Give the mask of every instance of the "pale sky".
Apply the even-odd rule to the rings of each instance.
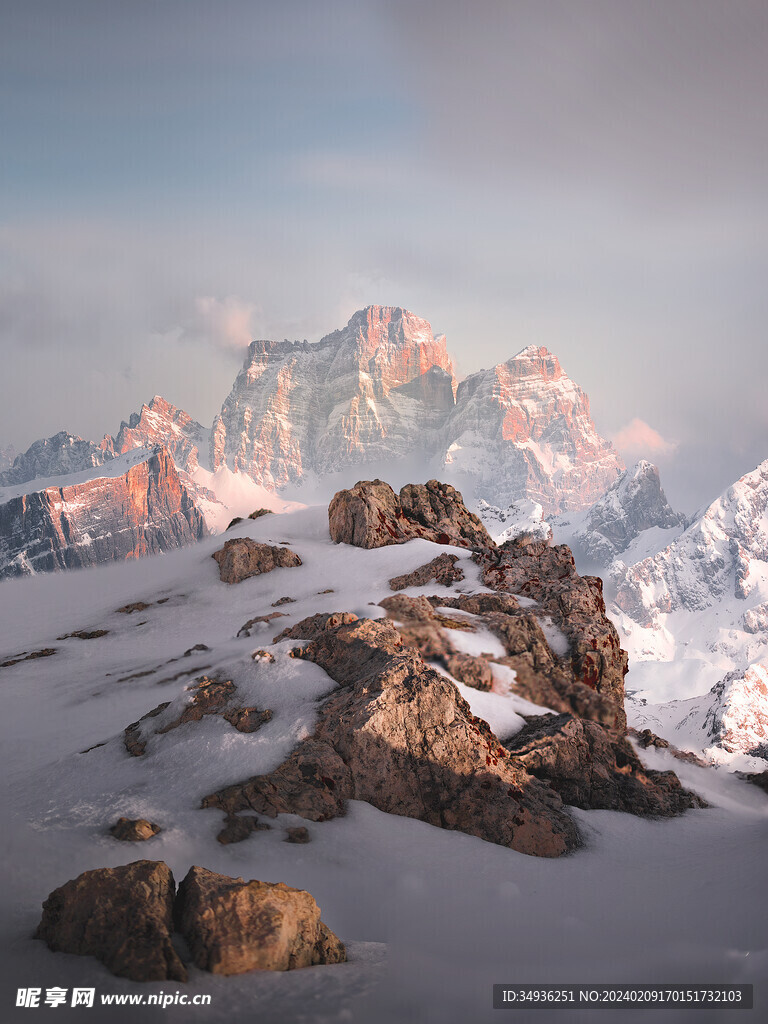
[[[504,360],[531,342],[548,346],[590,396],[597,428],[620,442],[628,460],[642,455],[658,462],[670,499],[687,513],[768,456],[768,344],[768,5],[762,0],[577,0],[288,2],[168,0],[2,0],[0,4],[0,444],[23,450],[35,439],[65,429],[98,439],[157,392],[208,424],[226,397],[250,337],[320,339],[369,302],[405,306],[445,333],[462,375]]]

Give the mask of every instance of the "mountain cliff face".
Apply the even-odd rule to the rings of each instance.
[[[57,435],[34,442],[26,452],[17,456],[10,468],[0,474],[0,487],[23,484],[34,479],[51,477],[77,472],[102,465],[113,457],[112,453],[93,443],[61,430]]]
[[[318,343],[253,341],[231,393],[213,424],[210,459],[214,470],[223,465],[249,474],[257,483],[276,489],[298,481],[309,471],[320,475],[381,458],[397,458],[419,449],[424,443],[424,431],[433,429],[453,405],[453,365],[447,353],[444,335],[434,339],[429,323],[399,308],[373,306],[354,314],[345,329],[330,334]]]
[[[588,398],[564,373],[556,358],[542,348],[529,347],[507,362],[469,377],[456,387],[444,336],[434,337],[429,323],[400,308],[372,306],[355,314],[345,329],[332,333],[317,344],[254,341],[232,391],[212,429],[211,459],[214,469],[224,464],[251,475],[259,483],[276,489],[298,482],[309,473],[321,476],[355,466],[418,454],[444,478],[460,483],[467,491],[503,507],[524,497],[543,503],[548,512],[587,507],[614,482],[624,466],[611,445],[598,435],[590,418]]]
[[[160,447],[153,452],[127,455],[111,461],[107,471],[88,479],[11,496],[0,507],[0,578],[68,568],[76,568],[166,551],[202,538],[207,533],[203,519],[180,480],[171,456]]]
[[[5,447],[0,447],[0,474],[12,466],[17,454],[12,444]]]
[[[136,448],[151,448],[161,444],[171,454],[178,468],[190,473],[198,469],[200,452],[207,459],[208,431],[183,410],[177,408],[157,394],[148,404],[142,405],[140,412],[131,414],[128,422],[123,421],[118,432],[113,439],[107,436],[102,444],[117,455]]]

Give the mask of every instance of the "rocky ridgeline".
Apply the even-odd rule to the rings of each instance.
[[[50,487],[13,497],[0,506],[0,578],[64,569],[78,568],[166,551],[196,541],[208,534],[203,518],[180,479],[173,459],[161,448],[147,455],[146,459],[128,466],[123,474],[105,475],[70,485]]]
[[[381,809],[472,834],[532,855],[558,856],[578,846],[578,832],[564,805],[611,808],[649,815],[673,815],[700,802],[681,787],[674,773],[645,770],[627,739],[623,703],[626,656],[605,613],[600,580],[577,575],[569,549],[538,542],[495,546],[479,520],[465,509],[460,493],[436,481],[404,488],[398,496],[382,481],[367,481],[336,495],[328,510],[332,539],[369,548],[402,543],[414,537],[473,548],[486,582],[495,593],[415,599],[397,592],[382,604],[393,621],[360,619],[350,612],[314,615],[277,635],[274,641],[296,640],[291,656],[318,663],[340,686],[321,705],[317,728],[275,772],[251,778],[206,797],[202,805],[222,808],[230,821],[243,811],[267,815],[293,812],[318,822],[343,814],[347,799],[362,799]],[[450,630],[474,627],[437,609],[453,607],[476,618],[502,641],[507,655],[495,663],[514,670],[519,693],[560,713],[532,717],[524,730],[505,745],[470,709],[449,679],[425,662],[437,660],[464,682],[486,690],[493,685],[494,658],[464,655],[451,644]],[[442,557],[391,583],[396,592],[449,569]],[[568,653],[558,657],[550,648],[540,621],[543,614],[568,640]],[[537,603],[521,607],[515,592]]]

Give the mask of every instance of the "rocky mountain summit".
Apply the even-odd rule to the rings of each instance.
[[[48,478],[66,475],[101,466],[114,457],[114,453],[78,436],[62,431],[55,435],[34,442],[27,451],[16,456],[11,466],[0,474],[0,487],[8,487],[26,483],[37,478]]]
[[[508,361],[456,383],[444,335],[435,337],[428,322],[401,308],[371,306],[354,314],[345,329],[333,332],[317,344],[257,341],[251,344],[242,369],[212,429],[211,463],[249,473],[257,482],[276,489],[365,464],[397,461],[416,454],[424,464],[439,468],[441,478],[470,489],[476,496],[503,506],[523,497],[541,502],[549,512],[588,506],[614,482],[624,466],[612,446],[598,435],[591,420],[587,395],[565,375],[557,359],[544,348],[529,346]]]

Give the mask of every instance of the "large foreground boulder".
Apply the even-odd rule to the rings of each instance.
[[[404,542],[416,538],[478,550],[495,548],[495,544],[478,517],[467,510],[460,493],[450,485],[431,480],[424,484],[410,484],[401,489],[399,497],[386,482],[378,480],[360,481],[351,489],[338,492],[329,504],[329,529],[333,541],[365,548],[375,548]]]
[[[171,942],[175,882],[166,863],[143,860],[126,865],[87,871],[53,891],[44,902],[42,919],[35,935],[55,951],[96,957],[115,975],[137,981],[187,980],[187,972]]]
[[[196,966],[216,974],[231,975],[255,969],[283,971],[315,965],[339,963],[346,960],[346,952],[343,944],[320,919],[320,911],[314,899],[308,892],[291,888],[281,883],[273,884],[252,880],[234,879],[196,866],[191,868],[180,886],[176,910],[176,923],[186,940]]]
[[[230,584],[238,583],[250,577],[270,572],[279,567],[296,567],[302,564],[300,557],[288,548],[260,543],[246,537],[231,539],[225,542],[224,546],[212,555],[219,565],[220,579],[224,582]]]

